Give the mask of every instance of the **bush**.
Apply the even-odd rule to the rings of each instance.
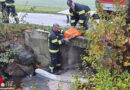
[[[99,23],[98,23],[91,18],[92,25],[89,27],[92,29],[85,32],[85,37],[89,39],[90,39],[90,48],[85,51],[89,54],[88,56],[84,56],[82,57],[83,61],[83,66],[85,66],[87,62],[91,63],[91,66],[97,70],[97,73],[90,78],[86,78],[88,79],[88,83],[84,85],[84,83],[78,81],[78,85],[83,88],[85,85],[85,89],[89,89],[96,90],[94,89],[104,90],[108,90],[112,89],[119,90],[128,90],[130,87],[130,76],[129,72],[130,72],[129,68],[130,66],[130,24],[127,24],[126,21],[126,9],[128,8],[120,8],[120,9],[121,11],[118,10],[119,8],[117,5],[117,11],[112,13],[108,13],[103,11],[103,10],[100,5],[99,7],[101,7],[97,10],[100,17],[100,19]],[[77,82],[74,82],[76,83],[72,85],[74,86]]]

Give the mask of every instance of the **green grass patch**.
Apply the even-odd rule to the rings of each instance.
[[[38,25],[32,24],[8,24],[4,26],[18,30],[24,30],[22,31],[27,30],[35,30],[36,29],[47,30],[47,31],[51,29],[51,27],[49,26]]]
[[[54,8],[42,7],[28,6],[20,5],[16,5],[16,11],[19,12],[26,12],[39,13],[57,13],[57,12],[65,10],[65,9],[58,8]]]
[[[24,5],[37,6],[35,7],[39,6],[43,7],[56,8],[60,8],[65,9],[69,8],[66,3],[68,1],[66,0],[15,0],[16,2],[15,1],[16,5]],[[95,7],[95,0],[72,0],[75,2],[87,5],[91,8],[91,10],[97,9]]]

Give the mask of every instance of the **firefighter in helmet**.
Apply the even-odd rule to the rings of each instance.
[[[74,2],[71,0],[67,0],[67,5],[70,7],[69,12],[70,10],[71,22],[71,26],[76,26],[76,25],[79,21],[79,25],[85,29],[86,31],[88,28],[88,24],[87,26],[88,20],[88,19],[86,15],[88,14],[86,13],[90,13],[90,8],[88,6],[79,4]]]
[[[60,30],[60,28],[59,24],[53,24],[53,26],[50,32],[48,37],[49,51],[51,59],[49,69],[50,73],[56,74],[57,71],[61,69],[62,69],[61,64],[61,56],[60,49],[59,51],[60,45],[61,45],[68,41],[66,38],[61,39],[60,36],[60,34],[63,34],[65,32],[62,30]]]

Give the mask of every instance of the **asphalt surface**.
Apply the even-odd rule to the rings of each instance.
[[[47,14],[35,13],[18,13],[18,16],[20,20],[20,23],[25,23],[26,24],[27,23],[32,24],[43,25],[47,26],[51,26],[55,23],[57,23],[61,26],[71,26],[69,25],[71,24],[67,23],[67,19],[66,15],[51,14]],[[13,21],[12,19],[11,21]]]
[[[30,24],[42,25],[47,26],[53,26],[54,23],[58,23],[60,26],[65,27],[69,27],[70,25],[70,23],[67,23],[67,16],[65,15],[57,14],[53,14],[39,13],[24,13],[20,12],[19,14],[18,12],[18,17],[20,21],[20,23],[27,24],[27,23]],[[14,19],[10,16],[10,23],[15,23]],[[88,26],[92,25],[90,23],[90,22],[88,22]],[[97,21],[99,21],[98,19]],[[93,12],[92,13],[93,15]]]
[[[54,14],[39,13],[26,13],[20,12],[19,14],[18,12],[18,17],[20,21],[20,23],[27,24],[27,23],[30,24],[42,25],[47,26],[51,26],[55,23],[57,23],[61,26],[63,27],[70,26],[70,25],[71,24],[67,23],[67,19],[66,15]],[[15,23],[14,19],[10,14],[10,18],[9,16],[10,19],[9,20],[10,23]],[[2,14],[0,12],[0,19],[3,19],[1,18],[2,16]],[[0,20],[0,23],[3,23],[1,21],[3,20]]]

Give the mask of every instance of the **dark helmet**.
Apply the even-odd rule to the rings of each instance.
[[[67,5],[70,6],[71,6],[73,1],[71,0],[67,0]]]
[[[54,23],[56,24],[53,24],[53,27],[60,27],[58,23]]]

